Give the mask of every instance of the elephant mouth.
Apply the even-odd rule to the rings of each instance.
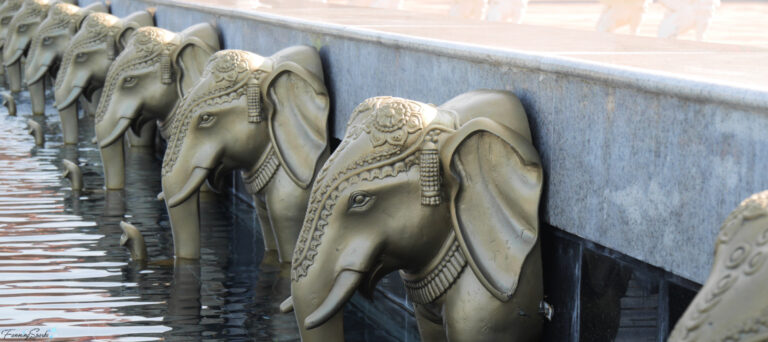
[[[198,191],[200,187],[207,178],[210,170],[202,167],[195,167],[192,172],[187,181],[180,191],[172,196],[167,202],[168,208],[173,208],[178,206],[183,203]]]
[[[72,90],[66,98],[62,101],[57,103],[56,106],[58,110],[62,110],[72,105],[75,101],[82,93],[83,87],[78,86],[74,86]]]

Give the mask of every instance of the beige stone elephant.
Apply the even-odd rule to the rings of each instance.
[[[768,269],[765,265],[768,254],[768,190],[753,195],[742,202],[726,219],[721,228],[715,244],[714,262],[710,276],[682,317],[677,323],[668,341],[672,342],[695,341],[768,341]]]
[[[177,258],[199,258],[198,188],[208,179],[214,185],[232,170],[242,170],[243,179],[256,204],[267,250],[277,250],[281,262],[290,261],[305,211],[311,185],[317,171],[328,156],[328,133],[329,97],[324,82],[322,64],[318,53],[313,47],[295,46],[280,51],[270,57],[263,57],[249,52],[237,50],[224,50],[217,53],[210,59],[201,80],[183,100],[171,120],[168,147],[163,161],[162,184],[173,232],[175,254]]]
[[[155,27],[143,27],[137,30],[136,34],[110,68],[95,119],[97,135],[108,189],[122,189],[125,185],[123,138],[127,130],[132,126],[137,131],[149,121],[157,121],[162,128],[179,101],[201,77],[207,61],[213,53],[220,49],[217,29],[209,24],[198,24],[180,33],[176,33]],[[161,135],[167,139],[167,132],[161,130]]]
[[[108,8],[101,3],[96,3],[86,7],[80,7],[65,3],[56,3],[51,6],[47,17],[40,25],[32,37],[27,55],[25,70],[26,82],[30,91],[33,113],[44,113],[45,96],[44,91],[45,87],[44,82],[46,74],[55,77],[61,59],[68,44],[79,29],[83,21],[89,14],[97,12],[107,12]],[[65,131],[63,135],[66,144],[77,144],[77,136]],[[62,115],[62,120],[71,119],[66,116]],[[71,127],[70,123],[64,127]]]
[[[418,326],[423,341],[536,341],[540,336],[544,317],[539,311],[543,293],[538,211],[543,179],[542,167],[532,140],[525,112],[517,98],[509,92],[481,90],[463,94],[439,106],[394,97],[379,97],[366,100],[351,115],[343,141],[323,167],[313,187],[310,202],[292,262],[292,298],[280,306],[286,311],[293,307],[305,342],[316,341],[330,342],[343,340],[341,309],[357,289],[370,296],[378,281],[386,274],[399,270],[409,297],[414,304]]]
[[[0,4],[0,49],[4,50],[11,22],[16,14],[21,8],[24,0],[6,0]],[[0,67],[0,70],[3,70],[6,80],[9,84],[9,88],[13,93],[17,93],[21,91],[21,69],[19,64],[17,68],[13,68],[7,69]],[[2,53],[0,53],[0,62],[2,62]]]
[[[134,32],[140,27],[153,26],[153,16],[148,12],[140,10],[122,19],[106,13],[94,13],[86,17],[81,28],[73,38],[66,49],[58,72],[56,77],[54,91],[56,107],[60,112],[77,113],[70,108],[76,105],[77,99],[83,94],[89,101],[97,103],[109,68],[120,52],[124,49]],[[78,132],[76,116],[62,122],[62,131],[67,132],[76,137]],[[142,136],[149,137],[150,133]]]

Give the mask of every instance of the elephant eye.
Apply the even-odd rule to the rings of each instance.
[[[48,37],[48,36],[43,38],[42,43],[44,45],[50,45],[53,41],[52,37]]]
[[[76,58],[75,56],[77,62],[82,62],[80,63],[87,61],[88,57],[88,54],[81,52],[79,53],[77,53]]]
[[[25,32],[27,30],[28,26],[27,24],[23,24],[23,25],[18,26],[18,32]]]
[[[4,25],[8,25],[12,19],[12,17],[6,17],[1,19],[3,20],[1,22],[0,20],[0,24]]]
[[[135,85],[137,81],[137,78],[135,77],[125,77],[123,80],[123,87],[128,88],[129,88]]]
[[[356,191],[350,195],[349,200],[348,210],[363,210],[367,208],[373,201],[375,197],[369,193],[362,191]]]
[[[207,127],[211,125],[214,121],[215,120],[215,116],[209,113],[205,113],[200,116],[199,121],[199,126],[202,127]]]

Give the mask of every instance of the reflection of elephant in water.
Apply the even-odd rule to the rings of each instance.
[[[537,151],[532,144],[526,115],[518,99],[507,92],[476,91],[461,95],[438,107],[399,98],[383,97],[368,99],[356,109],[349,122],[345,138],[317,176],[292,263],[292,302],[304,341],[343,341],[341,309],[357,288],[370,295],[379,279],[392,271],[400,270],[409,297],[414,303],[419,330],[424,341],[527,341],[539,338],[543,320],[538,308],[543,297],[541,256],[538,240],[538,210],[543,174]],[[284,311],[290,308],[290,300],[283,305]]]
[[[107,12],[107,7],[99,2],[83,8],[74,5],[63,3],[56,3],[51,8],[46,19],[42,22],[32,38],[27,56],[25,74],[27,84],[30,91],[33,113],[43,114],[44,110],[45,99],[44,88],[44,77],[47,73],[55,77],[58,65],[69,42],[79,29],[86,16],[94,12]],[[76,136],[74,141],[64,141],[68,144],[77,143]],[[64,137],[69,139],[69,135],[65,132]]]
[[[140,26],[152,26],[153,22],[152,15],[148,12],[140,11],[121,19],[107,13],[95,13],[88,16],[84,21],[80,30],[73,38],[66,49],[55,82],[55,91],[56,107],[62,113],[77,113],[69,108],[76,105],[75,101],[83,94],[92,101],[98,100],[98,94],[105,80],[108,69],[118,54],[127,44],[131,36]],[[62,131],[77,138],[77,120],[76,115],[72,118],[62,119]]]
[[[248,191],[254,195],[267,250],[277,249],[281,261],[289,262],[306,208],[310,185],[319,166],[327,157],[327,123],[329,111],[329,100],[323,79],[322,65],[317,51],[312,47],[298,46],[285,49],[268,58],[244,51],[228,50],[217,52],[209,61],[202,79],[182,101],[171,119],[168,146],[163,162],[162,183],[173,231],[175,255],[182,258],[199,258],[198,189],[209,176],[215,185],[228,171],[241,169]]]
[[[8,34],[11,22],[16,14],[21,8],[24,0],[5,0],[0,6],[0,49],[4,49]],[[20,92],[21,90],[21,72],[20,65],[16,64],[12,68],[8,68],[5,75],[7,80],[10,85],[10,90],[15,93]],[[2,62],[2,53],[0,53],[0,62]],[[6,70],[0,66],[0,71],[4,71]]]
[[[15,14],[9,25],[3,50],[3,63],[6,68],[10,70],[21,70],[22,61],[22,57],[26,54],[32,37],[43,20],[47,17],[50,6],[50,1],[46,0],[26,0],[19,11]],[[42,109],[44,105],[44,89],[42,83],[36,84],[29,88],[30,93],[33,99],[43,97],[43,103],[33,103],[33,114],[38,115],[43,115]],[[9,79],[12,91],[18,91],[22,82],[21,78],[16,78],[22,73],[10,73],[11,78]]]
[[[768,190],[751,196],[741,203],[728,217],[722,226],[715,245],[715,258],[710,276],[700,291],[676,325],[669,339],[674,342],[687,341],[768,341],[768,296],[766,296],[766,284],[768,284],[768,268],[764,267],[768,254]]]
[[[106,188],[111,189],[123,188],[125,184],[123,137],[128,128],[132,126],[137,130],[150,120],[164,122],[183,95],[199,80],[206,62],[215,51],[219,50],[218,34],[215,28],[209,24],[199,24],[179,33],[175,33],[155,27],[146,27],[140,28],[124,50],[113,64],[107,76],[104,94],[100,101],[96,116],[96,134],[99,141],[106,180]]]

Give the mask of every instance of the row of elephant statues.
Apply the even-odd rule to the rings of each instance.
[[[125,188],[124,139],[131,132],[140,140],[157,135],[168,142],[161,169],[162,191],[171,222],[175,258],[197,260],[200,256],[199,192],[207,185],[215,189],[234,171],[239,171],[256,207],[267,251],[275,251],[280,262],[291,264],[291,296],[281,306],[281,311],[294,311],[304,341],[343,341],[342,307],[357,290],[369,296],[384,275],[398,270],[414,310],[423,341],[520,341],[539,340],[550,308],[544,302],[543,271],[539,234],[539,207],[545,175],[522,104],[511,92],[490,90],[468,91],[440,105],[393,97],[376,97],[365,100],[351,113],[341,145],[331,152],[328,126],[332,99],[326,87],[322,61],[316,48],[301,45],[288,47],[268,57],[244,50],[222,50],[216,26],[201,23],[177,33],[153,26],[153,14],[144,10],[119,19],[102,4],[85,7],[44,0],[0,0],[0,44],[6,76],[12,91],[20,91],[24,80],[31,96],[34,114],[44,114],[46,79],[54,79],[55,108],[59,111],[65,143],[77,144],[78,103],[94,104],[95,136],[100,148],[107,190]],[[766,195],[761,195],[725,226],[721,235],[713,277],[720,276],[719,261],[727,262],[723,269],[734,278],[708,282],[673,334],[675,340],[693,340],[732,318],[714,309],[713,297],[728,311],[756,305],[755,301],[722,299],[734,293],[728,289],[740,281],[761,288],[736,271],[755,272],[763,263],[759,253],[768,240]],[[122,242],[132,248],[134,260],[146,257],[140,232],[126,223]],[[734,262],[731,242],[743,240],[754,243]],[[69,173],[77,172],[75,164],[66,166]]]

